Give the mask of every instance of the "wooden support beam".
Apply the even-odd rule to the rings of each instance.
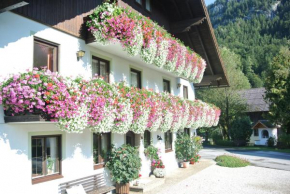
[[[180,33],[186,32],[190,30],[191,28],[192,27],[200,24],[207,18],[205,17],[197,17],[199,18],[195,18],[187,20],[175,22],[170,24],[171,33],[175,34]]]
[[[207,75],[203,77],[201,85],[202,84],[206,84],[214,81],[218,81],[222,79],[223,79],[224,75],[220,74],[216,74],[218,75]]]
[[[214,75],[214,73],[209,60],[206,49],[205,48],[202,40],[200,34],[199,30],[195,25],[195,30],[197,31],[199,40],[200,42],[205,55],[205,59],[207,63],[207,67],[208,67],[212,75]]]
[[[0,13],[2,13],[6,11],[10,11],[17,8],[30,4],[26,2],[21,0],[3,0],[0,4]]]

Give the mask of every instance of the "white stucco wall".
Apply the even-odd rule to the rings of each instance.
[[[268,131],[269,135],[269,137],[272,137],[276,139],[276,141],[278,136],[277,132],[277,128],[259,128],[258,131],[258,136],[254,136],[254,131],[252,134],[250,138],[250,143],[252,143],[256,145],[263,145],[263,146],[267,145],[267,142],[268,138],[263,138],[262,133],[264,130]]]
[[[55,125],[51,123],[29,123],[5,124],[3,118],[3,109],[0,105],[0,174],[1,189],[0,193],[27,193],[31,194],[38,193],[56,193],[59,183],[97,173],[102,172],[103,169],[97,170],[93,170],[92,138],[92,133],[86,129],[83,134],[70,134],[59,131]],[[105,47],[95,44],[86,45],[84,40],[75,37],[55,29],[20,16],[11,12],[5,12],[0,14],[0,81],[11,73],[22,72],[33,67],[33,44],[34,36],[40,38],[59,44],[59,56],[58,67],[60,74],[68,76],[74,76],[81,75],[88,78],[92,76],[91,65],[91,60],[92,56],[100,57],[110,61],[110,82],[117,82],[124,79],[130,80],[130,68],[134,68],[138,70],[142,71],[142,86],[148,89],[150,88],[158,92],[162,91],[163,87],[163,79],[170,80],[171,86],[171,93],[175,95],[182,96],[183,85],[188,86],[189,99],[193,100],[195,98],[193,85],[186,80],[180,79],[173,75],[141,61],[139,56],[135,57],[129,57],[125,52],[121,50],[120,45],[113,45]],[[31,184],[31,136],[38,135],[48,135],[51,134],[62,134],[62,174],[64,178],[59,179],[34,185]],[[164,134],[159,131],[151,134],[154,145],[162,150],[162,158],[165,164],[168,173],[178,167],[176,161],[174,152],[165,153]],[[144,150],[141,142],[140,147],[140,155],[143,161],[142,172],[143,175],[148,174],[150,167],[150,162],[145,157],[143,153]],[[112,142],[118,147],[125,143],[125,136],[118,134],[112,134]],[[84,57],[78,61],[76,55],[78,50],[83,50],[86,52]],[[107,183],[110,184],[108,172],[106,172]],[[174,141],[177,135],[173,133],[173,150],[174,148]],[[157,135],[162,137],[162,141],[157,141]],[[177,83],[182,83],[181,87],[177,89]],[[195,130],[191,130],[192,136]],[[139,135],[137,140],[141,140]],[[13,186],[16,182],[18,186]]]

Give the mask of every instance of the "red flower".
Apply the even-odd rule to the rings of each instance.
[[[40,78],[40,76],[41,75],[37,74],[33,76],[36,78]]]
[[[139,178],[143,175],[139,174]]]
[[[51,87],[54,85],[52,83],[47,83],[49,84],[46,86]]]

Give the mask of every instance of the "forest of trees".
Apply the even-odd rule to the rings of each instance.
[[[216,0],[216,2],[208,7],[208,8],[212,23],[215,28],[215,33],[220,47],[226,47],[241,57],[242,70],[248,78],[252,87],[260,87],[264,85],[265,73],[269,69],[272,58],[278,54],[282,46],[290,47],[290,0],[283,0],[279,1],[273,0]]]

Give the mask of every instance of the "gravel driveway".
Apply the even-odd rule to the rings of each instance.
[[[273,169],[264,168],[251,166],[239,168],[231,168],[221,167],[216,165],[212,165],[204,170],[182,181],[175,185],[168,187],[160,192],[160,194],[218,194],[286,194],[290,194],[290,171],[286,171]]]

